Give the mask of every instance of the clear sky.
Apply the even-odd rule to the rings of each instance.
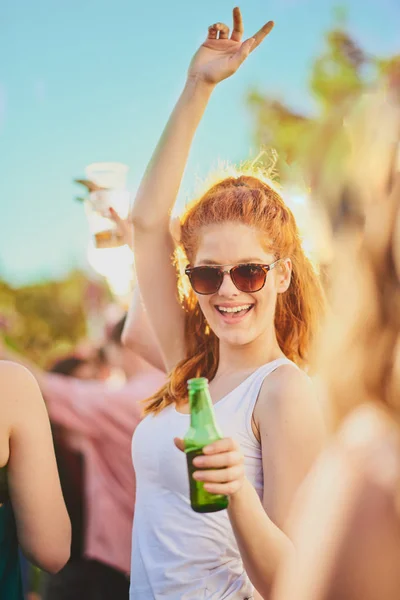
[[[72,200],[81,190],[73,182],[73,177],[82,176],[85,165],[97,161],[122,161],[130,166],[129,188],[135,190],[163,127],[183,84],[188,62],[205,35],[208,25],[216,21],[231,21],[232,0],[170,0],[2,0],[0,7],[0,188],[1,209],[0,274],[16,284],[62,274],[70,268],[85,263],[88,234],[82,206]],[[311,62],[323,47],[323,34],[333,22],[333,7],[339,3],[333,0],[246,0],[241,5],[246,31],[250,35],[269,19],[275,20],[276,26],[269,39],[253,54],[240,72],[216,90],[195,141],[182,191],[182,198],[189,195],[196,176],[204,177],[219,158],[240,161],[256,151],[252,145],[250,116],[244,100],[247,87],[254,85],[304,111],[312,111],[312,100],[307,93],[307,79]],[[399,52],[400,3],[395,0],[347,0],[349,29],[367,50],[385,55]]]

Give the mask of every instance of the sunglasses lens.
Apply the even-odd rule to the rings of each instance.
[[[248,264],[249,265],[240,265],[232,269],[231,276],[234,283],[239,290],[245,292],[255,292],[260,290],[265,284],[267,273],[261,266]]]
[[[191,272],[189,276],[192,287],[196,293],[203,294],[211,294],[217,292],[221,284],[223,275],[220,270],[221,269],[210,267],[196,267]]]

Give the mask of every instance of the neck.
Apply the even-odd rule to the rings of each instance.
[[[254,368],[255,369],[284,355],[278,344],[276,337],[275,329],[264,332],[264,333],[250,343],[245,345],[231,345],[220,342],[219,353],[219,363],[217,371],[217,376],[219,376],[233,372],[243,371]]]

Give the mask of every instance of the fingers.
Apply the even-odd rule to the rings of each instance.
[[[231,495],[235,493],[242,487],[244,480],[244,468],[243,464],[244,460],[238,444],[231,438],[225,438],[203,448],[203,455],[195,458],[192,464],[203,469],[192,473],[195,480],[202,481],[206,491],[216,494]]]
[[[239,451],[239,446],[236,441],[231,438],[224,438],[208,445],[203,448],[203,453],[206,455],[216,454],[226,452],[235,451]]]
[[[243,479],[237,480],[224,483],[214,483],[204,482],[204,489],[208,492],[214,494],[230,496],[234,494],[239,491],[243,484]]]
[[[178,438],[174,438],[174,443],[177,448],[181,451],[184,452],[185,449],[184,442],[182,439]]]
[[[244,30],[242,17],[240,9],[237,7],[233,9],[233,29],[231,37],[232,40],[237,41],[241,41],[242,39],[243,34]]]
[[[218,31],[215,27],[215,25],[213,25],[208,28],[208,39],[217,39]]]
[[[218,22],[208,28],[208,38],[211,39],[228,39],[229,37],[229,28],[226,24]]]
[[[255,48],[261,44],[261,43],[274,27],[274,23],[273,21],[269,21],[252,37],[256,40],[255,41],[254,45],[251,50],[254,50]]]
[[[244,473],[243,468],[240,464],[240,466],[229,467],[218,470],[214,470],[196,471],[193,474],[193,478],[199,481],[210,483],[227,483],[236,481],[242,479]]]
[[[118,225],[122,227],[124,224],[124,220],[122,219],[121,218],[115,210],[114,208],[110,207],[109,208],[109,218],[112,220]]]
[[[239,67],[246,59],[252,50],[255,44],[254,38],[250,38],[244,42],[241,46],[239,50],[233,55],[231,59],[232,63],[232,67],[233,71],[237,70]]]
[[[232,62],[232,66],[233,70],[238,69],[241,64],[245,61],[248,56],[264,39],[272,29],[275,24],[271,21],[270,21],[265,25],[251,38],[243,42],[239,50],[231,58]]]
[[[204,488],[211,493],[227,495],[231,495],[235,493],[242,487],[244,480],[244,460],[238,444],[231,438],[225,438],[209,445],[203,448],[203,455],[197,456],[193,461],[194,466],[202,469],[193,473],[193,478],[204,483]],[[174,441],[175,445],[179,450],[184,451],[184,440],[175,437]]]
[[[211,469],[229,467],[243,464],[243,455],[238,451],[232,451],[230,452],[224,452],[213,455],[204,456],[200,456],[196,457],[193,461],[194,466],[203,469]]]
[[[102,188],[95,183],[91,181],[87,180],[80,179],[76,179],[75,182],[81,184],[85,187],[86,187],[89,192],[90,192],[101,190],[105,188]]]
[[[130,247],[133,252],[133,227],[132,223],[127,220],[129,219],[122,219],[115,210],[111,207],[109,207],[108,214],[105,215],[116,224],[118,236],[122,239],[122,242]]]
[[[241,42],[244,30],[242,17],[239,7],[233,9],[233,29],[231,37],[231,40]],[[208,28],[208,39],[228,39],[229,35],[229,27],[223,23],[219,22],[212,25]],[[274,21],[269,21],[253,36],[254,40],[252,50],[262,43],[262,42],[274,27]]]

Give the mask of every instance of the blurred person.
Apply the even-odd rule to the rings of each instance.
[[[95,354],[93,358],[95,369],[95,375],[94,379],[105,381],[110,377],[111,372],[109,363],[107,359],[105,348],[102,346],[96,349]]]
[[[57,424],[52,424],[52,430],[55,452],[62,490],[71,523],[72,533],[70,558],[67,564],[59,573],[45,577],[41,586],[44,600],[65,600],[69,599],[82,600],[90,597],[90,581],[87,576],[88,565],[84,555],[85,510],[84,461],[81,446],[84,440],[81,435],[73,434],[66,428]],[[49,368],[50,372],[83,380],[93,380],[102,378],[103,365],[106,361],[104,356],[99,362],[98,351],[92,355],[88,355],[86,359],[79,356],[71,355],[58,360]]]
[[[105,382],[84,381],[76,378],[45,372],[32,365],[43,393],[52,422],[68,429],[69,434],[79,434],[83,440],[81,447],[85,465],[85,484],[86,528],[83,554],[86,559],[87,600],[127,599],[129,592],[129,577],[131,550],[131,534],[135,494],[135,480],[131,457],[131,441],[133,432],[141,418],[142,408],[141,401],[156,391],[165,380],[165,373],[155,368],[121,343],[120,336],[125,320],[125,316],[113,329],[104,347],[114,366],[123,369],[127,380],[120,388],[112,388]],[[60,599],[71,597],[64,585],[56,597]],[[19,357],[20,363],[25,361]]]
[[[400,68],[382,89],[368,95],[343,112],[344,134],[349,143],[349,151],[341,171],[334,162],[339,134],[335,133],[319,150],[320,159],[314,162],[314,196],[325,205],[332,224],[336,256],[331,275],[332,313],[327,320],[318,349],[318,364],[330,403],[336,432],[332,442],[312,470],[291,515],[289,528],[297,550],[284,564],[279,574],[273,596],[273,600],[397,600],[400,596],[400,333],[400,178],[398,157],[400,134]]]
[[[90,380],[99,379],[98,375],[97,352],[93,356],[83,357],[72,354],[63,358],[59,359],[50,367],[49,371],[55,373],[67,376],[72,376],[79,379],[86,380]]]
[[[84,380],[98,380],[105,381],[110,375],[110,366],[107,360],[106,352],[104,346],[94,347],[90,346],[83,349],[79,346],[73,353],[67,356],[59,358],[54,364],[50,365],[50,371],[69,376],[73,373],[74,377]]]
[[[18,549],[19,544],[27,559],[33,564],[48,572],[55,573],[61,569],[68,560],[70,551],[71,529],[61,490],[53,447],[49,420],[40,390],[33,376],[20,365],[5,361],[0,361],[0,535],[0,597],[5,600],[22,600],[23,596]]]
[[[254,37],[242,42],[243,26],[240,10],[235,8],[233,35],[222,22],[210,26],[207,39],[192,59],[185,88],[173,112],[141,184],[132,212],[135,265],[143,302],[170,375],[169,382],[148,401],[145,418],[133,434],[132,454],[137,477],[137,491],[132,547],[131,598],[135,600],[174,600],[186,598],[223,599],[250,598],[268,597],[276,570],[291,545],[285,530],[285,520],[296,491],[323,445],[323,419],[310,380],[302,368],[307,368],[309,351],[323,308],[323,296],[318,277],[304,253],[294,217],[277,192],[259,177],[242,175],[221,180],[185,211],[178,236],[179,249],[187,258],[186,280],[178,281],[173,258],[174,244],[170,230],[170,220],[193,137],[216,84],[233,74],[273,28],[270,21]],[[198,514],[190,507],[187,469],[182,438],[190,424],[186,383],[188,378],[208,377],[217,419],[226,438],[204,449],[205,456],[195,458],[195,478],[204,482],[206,491],[229,496],[229,510],[211,514]],[[127,323],[126,341],[135,337],[134,317]],[[179,302],[180,283],[187,286],[193,287]]]

